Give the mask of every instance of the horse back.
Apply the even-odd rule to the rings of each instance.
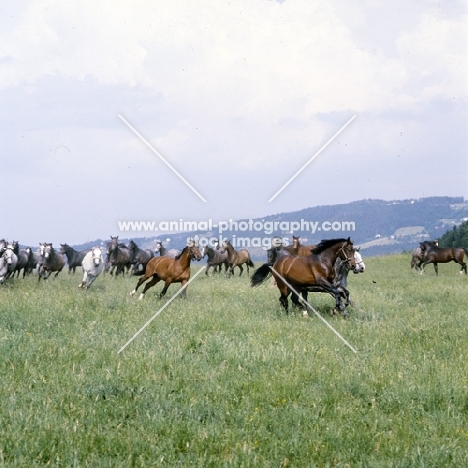
[[[190,261],[187,266],[186,266],[174,258],[168,257],[154,257],[147,263],[145,272],[145,276],[148,277],[155,275],[157,275],[160,279],[164,280],[171,278],[175,281],[179,279],[183,279],[190,276]]]
[[[288,281],[297,284],[316,284],[316,272],[315,272],[310,258],[305,256],[289,256],[285,255],[275,262],[273,266],[274,271],[273,274],[278,282],[281,279],[275,272],[284,277]]]

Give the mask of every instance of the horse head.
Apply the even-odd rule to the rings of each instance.
[[[100,247],[94,247],[92,250],[92,256],[93,264],[96,266],[100,265],[103,260],[102,253],[102,251]]]
[[[341,247],[338,252],[338,256],[347,263],[349,268],[354,270],[356,268],[355,251],[353,244],[349,236],[343,243]]]
[[[52,243],[44,243],[44,252],[43,254],[44,258],[48,259],[53,252],[54,252],[53,245]]]
[[[365,263],[363,262],[361,254],[359,253],[360,247],[354,249],[354,257],[356,265],[353,271],[356,274],[365,272]]]
[[[14,255],[15,255],[14,250],[14,248],[12,244],[7,244],[6,248],[4,251],[3,256],[6,260],[6,263],[10,265],[13,263]]]

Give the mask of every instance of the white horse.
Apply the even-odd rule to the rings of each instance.
[[[7,266],[7,271],[6,276],[7,278],[13,275],[14,275],[18,259],[17,255],[14,252],[14,248],[12,244],[8,244],[3,254],[3,258],[5,258]]]
[[[94,247],[91,251],[86,254],[81,264],[83,271],[83,278],[82,282],[77,286],[81,288],[88,289],[91,285],[101,273],[104,268],[104,262],[102,254],[102,251],[100,247]]]
[[[0,258],[0,284],[3,284],[4,281],[7,273],[8,271],[8,265],[6,260],[7,259],[2,256]]]

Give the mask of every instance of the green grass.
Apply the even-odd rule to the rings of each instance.
[[[149,290],[143,301],[127,297],[137,279],[100,277],[87,292],[78,289],[80,275],[61,274],[56,281],[38,284],[36,277],[11,281],[0,288],[0,466],[168,466],[218,467],[222,466],[421,467],[468,466],[468,385],[467,276],[460,276],[455,264],[440,265],[438,278],[430,266],[423,277],[409,269],[409,254],[366,259],[367,273],[349,276],[351,295],[357,305],[348,320],[327,315],[335,302],[326,294],[309,294],[310,303],[359,351],[354,355],[317,317],[304,318],[298,313],[286,317],[279,305],[277,287],[250,288],[247,278],[219,278],[200,276],[188,287],[187,300],[176,299],[121,354],[117,352],[180,286],[171,286],[165,299],[158,300],[159,285]]]

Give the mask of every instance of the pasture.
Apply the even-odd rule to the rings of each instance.
[[[163,300],[157,299],[162,283],[149,290],[143,302],[128,296],[139,278],[100,276],[88,292],[77,288],[82,276],[62,272],[57,279],[39,283],[36,276],[10,281],[0,287],[0,466],[146,467],[150,466],[243,467],[348,467],[468,466],[468,280],[453,263],[439,266],[438,278],[430,265],[423,276],[410,269],[410,254],[365,259],[366,273],[349,276],[349,291],[359,310],[350,307],[350,319],[327,315],[335,302],[329,294],[309,293],[309,300],[359,353],[353,354],[316,316],[285,315],[280,305],[278,289],[266,285],[251,289],[246,275],[231,278],[198,276],[188,287],[186,300],[177,299],[119,355],[117,351],[181,286],[172,284]]]

